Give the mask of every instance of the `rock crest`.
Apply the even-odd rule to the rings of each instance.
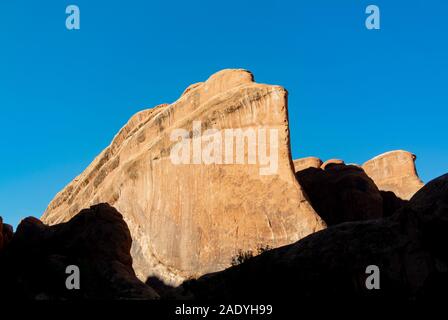
[[[273,248],[291,243],[324,228],[325,224],[306,200],[301,188],[295,178],[290,149],[286,90],[282,87],[255,83],[250,72],[243,70],[224,70],[213,75],[205,82],[190,86],[176,102],[137,113],[117,135],[109,147],[100,154],[87,169],[54,198],[42,218],[45,223],[52,224],[67,221],[81,209],[104,201],[117,208],[123,215],[130,229],[133,239],[132,254],[137,275],[144,281],[151,276],[156,276],[168,284],[177,284],[187,278],[196,277],[228,267],[239,250],[255,250],[260,247],[268,246]],[[237,165],[174,165],[170,159],[170,151],[174,143],[170,138],[171,131],[180,127],[190,131],[190,136],[195,136],[191,130],[193,121],[200,121],[205,129],[256,129],[261,126],[278,130],[278,174],[266,176],[259,175],[260,166],[251,164]]]

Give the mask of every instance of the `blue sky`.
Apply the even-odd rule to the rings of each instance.
[[[85,1],[0,1],[0,169],[0,215],[13,224],[28,215],[40,216],[53,196],[85,168],[135,112],[162,103],[175,101],[189,84],[204,80],[213,73],[224,68],[243,68],[253,71],[258,82],[282,85],[288,89],[293,157],[317,156],[323,159],[341,158],[349,162],[361,163],[381,153],[396,149],[406,149],[416,154],[419,173],[425,182],[448,171],[447,125],[448,105],[448,26],[446,22],[448,3],[442,0],[302,1],[227,0],[223,1]],[[68,31],[65,27],[65,7],[70,4],[77,4],[81,11],[81,31]],[[371,3],[381,8],[381,30],[367,30],[364,25],[366,8]]]

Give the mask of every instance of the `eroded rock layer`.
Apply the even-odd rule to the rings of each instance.
[[[132,254],[137,275],[143,280],[153,275],[173,285],[187,278],[194,277],[226,268],[239,250],[255,250],[260,247],[276,247],[292,243],[326,226],[306,200],[301,188],[295,178],[290,153],[286,90],[281,87],[254,83],[252,74],[243,70],[224,70],[212,76],[205,82],[190,86],[177,102],[141,112],[134,116],[118,134],[108,148],[103,151],[85,171],[56,196],[49,206],[42,218],[44,222],[51,224],[67,221],[82,208],[103,202],[111,204],[122,213],[130,229],[133,239]],[[259,155],[255,164],[248,164],[249,146],[244,147],[245,164],[174,164],[169,154],[178,141],[172,141],[170,136],[175,129],[186,129],[190,138],[198,136],[197,130],[193,132],[194,121],[201,121],[201,130],[212,129],[254,129],[278,130],[278,147],[267,144],[268,154],[278,154],[278,170],[273,174],[261,175],[266,166],[261,164]],[[263,145],[258,135],[256,142],[258,148]]]

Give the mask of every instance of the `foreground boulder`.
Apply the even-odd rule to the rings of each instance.
[[[266,252],[239,265],[221,272],[204,276],[197,280],[188,281],[165,296],[169,298],[202,299],[244,299],[248,297],[265,301],[273,299],[297,300],[298,306],[305,301],[323,302],[340,300],[353,303],[354,299],[378,299],[382,301],[391,302],[445,298],[448,285],[448,175],[444,175],[428,184],[415,194],[411,201],[390,218],[359,222],[344,223],[313,234],[294,244]],[[367,279],[366,268],[373,265],[380,269],[380,290],[368,290],[365,283]]]
[[[104,150],[86,170],[55,197],[41,219],[46,223],[53,224],[67,221],[82,208],[101,202],[108,202],[123,213],[133,238],[132,254],[137,275],[144,281],[154,276],[169,284],[178,284],[185,279],[224,269],[229,266],[239,250],[255,250],[260,247],[277,247],[291,243],[324,228],[325,224],[307,201],[293,171],[290,148],[286,90],[282,87],[255,83],[250,72],[243,70],[224,70],[212,76],[205,82],[190,86],[177,102],[137,113],[118,134],[108,148]],[[257,137],[251,145],[247,144],[242,151],[245,160],[240,164],[235,155],[225,153],[227,163],[216,161],[210,164],[190,159],[190,151],[186,152],[187,161],[180,164],[174,164],[170,154],[179,143],[170,136],[178,129],[185,130],[185,136],[202,146],[206,145],[200,136],[207,129],[214,129],[221,133],[226,129],[241,130],[255,133]],[[268,164],[261,162],[259,152],[263,149],[278,159]],[[256,163],[249,162],[249,154],[258,153]],[[266,130],[270,137],[260,135],[260,130]]]
[[[101,204],[82,211],[68,222],[49,227],[36,218],[26,218],[20,223],[12,240],[1,259],[0,270],[0,294],[2,299],[71,299],[153,299],[159,297],[152,289],[137,279],[132,268],[132,259],[130,253],[132,240],[128,229],[121,215],[113,208],[105,204]],[[66,274],[67,266],[78,266],[80,273],[80,290],[67,290],[66,281],[70,274]]]

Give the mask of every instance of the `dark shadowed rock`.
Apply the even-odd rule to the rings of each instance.
[[[3,228],[3,221],[1,217],[0,218],[0,253],[3,249],[4,245]]]
[[[0,219],[0,254],[2,251],[8,244],[12,238],[13,234],[13,230],[12,226],[3,223],[3,220],[1,216]]]
[[[313,207],[328,225],[335,225],[343,222],[365,220],[379,218],[383,216],[383,199],[378,189],[371,179],[366,175],[362,168],[351,165],[346,165],[339,163],[332,163],[326,165],[325,169],[311,167],[296,173],[296,177],[308,196]]]
[[[1,216],[0,219],[0,253],[3,249],[4,245],[3,228],[3,220]]]
[[[431,182],[417,193],[410,202],[389,218],[341,224],[313,234],[294,244],[266,252],[244,263],[221,272],[204,276],[197,280],[185,282],[182,286],[170,292],[167,298],[226,299],[244,299],[248,297],[252,299],[287,299],[302,302],[308,299],[322,303],[324,300],[353,302],[352,298],[376,298],[382,301],[402,301],[432,299],[446,297],[446,289],[448,285],[448,252],[445,247],[448,242],[448,174]],[[377,265],[380,270],[380,290],[367,290],[365,283],[367,277],[366,268],[370,265]]]
[[[130,253],[132,241],[129,230],[120,213],[112,207],[106,204],[100,204],[82,211],[68,222],[49,227],[36,218],[27,218],[22,221],[4,255],[0,276],[1,286],[9,288],[8,298],[47,299],[151,299],[159,297],[152,289],[137,279],[132,268],[132,259]],[[81,290],[68,290],[65,285],[68,276],[65,272],[68,265],[76,265],[80,268]]]
[[[148,277],[146,284],[152,288],[158,293],[161,295],[163,295],[175,288],[175,287],[165,283],[164,281],[156,277]]]
[[[389,191],[380,191],[383,201],[383,216],[386,217],[390,216],[401,208],[405,206],[408,202],[407,200],[403,200],[395,195],[393,192]]]

